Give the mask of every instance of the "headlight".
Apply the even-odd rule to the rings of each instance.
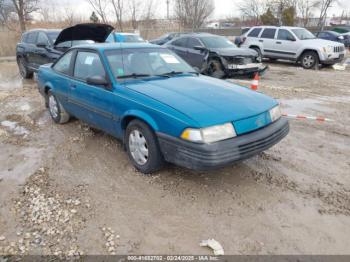
[[[272,123],[273,122],[274,122],[278,120],[282,115],[281,112],[279,104],[278,106],[277,106],[273,108],[269,111]]]
[[[211,143],[220,141],[235,137],[237,136],[233,126],[231,123],[227,123],[227,124],[215,126],[210,127],[201,129],[195,129],[189,128],[184,131],[181,136],[182,139],[187,140],[193,142],[207,143]]]
[[[324,52],[328,54],[333,53],[333,47],[331,46],[326,46],[328,47],[324,47],[323,50]]]

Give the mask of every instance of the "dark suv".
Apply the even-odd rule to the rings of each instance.
[[[105,42],[108,36],[114,29],[112,26],[103,24],[80,24],[75,26],[67,28],[63,30],[51,29],[37,29],[26,32],[22,35],[21,41],[17,44],[16,51],[16,57],[20,73],[23,78],[31,78],[41,65],[54,62],[56,60],[69,48],[80,44],[98,42]]]

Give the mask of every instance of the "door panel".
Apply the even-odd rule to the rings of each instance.
[[[276,40],[274,40],[273,47],[274,52],[276,56],[283,58],[291,59],[295,59],[296,57],[299,46],[298,42],[297,42],[295,37],[289,31],[285,29],[279,29],[278,31]]]
[[[274,55],[274,49],[275,35],[277,30],[272,28],[265,28],[260,37],[258,41],[262,43],[264,48],[264,55],[267,56]]]
[[[204,58],[206,54],[205,52],[198,50],[194,49],[195,46],[200,46],[204,47],[203,45],[198,39],[194,38],[189,38],[187,44],[187,53],[186,60],[191,66],[196,67],[199,69],[201,69],[203,65]]]
[[[70,81],[70,86],[69,101],[72,106],[73,114],[78,118],[97,128],[101,129],[108,133],[112,134],[116,134],[118,117],[116,116],[115,105],[115,98],[114,94],[103,86],[95,86],[87,84],[86,81],[88,77],[99,76],[106,77],[106,72],[98,54],[94,52],[82,51],[78,51],[76,59],[73,77],[75,78]]]

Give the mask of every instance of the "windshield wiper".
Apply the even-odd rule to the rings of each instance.
[[[173,71],[169,72],[162,74],[156,76],[160,76],[169,77],[169,78],[176,75],[187,74],[194,74],[199,75],[199,73],[197,72],[186,72],[176,71]]]
[[[119,79],[134,78],[150,77],[152,75],[146,74],[139,74],[133,73],[135,74],[125,75],[117,77]]]

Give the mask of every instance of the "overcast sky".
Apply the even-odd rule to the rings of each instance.
[[[211,19],[219,19],[235,16],[239,17],[238,3],[243,0],[214,0],[215,6],[215,12]],[[53,5],[63,6],[61,7],[68,8],[66,7],[72,8],[77,11],[75,12],[85,17],[89,17],[92,10],[90,6],[86,0],[51,0],[46,2],[56,3]],[[350,13],[350,0],[339,0],[340,4],[331,8],[328,14],[330,17],[334,15],[341,15],[343,9],[349,13]],[[153,0],[158,1],[157,8],[157,17],[166,17],[166,0]],[[317,10],[313,14],[318,15]]]

